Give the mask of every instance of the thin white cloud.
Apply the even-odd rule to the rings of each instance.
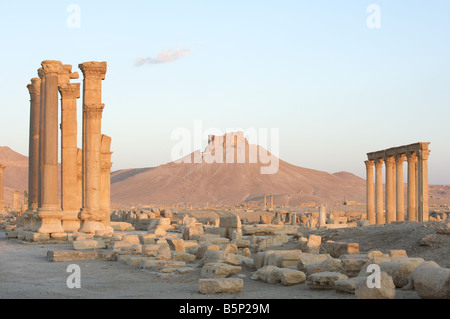
[[[135,62],[135,66],[139,67],[144,65],[147,64],[158,64],[165,63],[174,62],[190,53],[192,51],[188,49],[170,49],[168,50],[164,50],[160,52],[156,58],[148,57],[146,58],[138,57]]]

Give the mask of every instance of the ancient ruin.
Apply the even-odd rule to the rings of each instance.
[[[77,146],[77,100],[80,96],[80,83],[71,83],[71,79],[79,79],[78,72],[72,72],[72,65],[64,65],[59,61],[45,60],[38,72],[39,78],[33,78],[28,86],[30,97],[29,169],[29,183],[28,188],[29,198],[27,211],[23,217],[25,231],[48,235],[56,238],[65,237],[64,233],[78,231],[92,233],[99,229],[105,230],[109,224],[109,179],[111,165],[110,138],[101,134],[101,113],[104,106],[101,102],[101,84],[106,72],[106,62],[88,62],[78,65],[84,76],[83,85],[83,128],[82,133],[83,147],[81,151]],[[58,198],[58,132],[61,128],[61,199]],[[59,126],[58,107],[58,94],[61,98],[61,122]],[[27,236],[31,238],[42,238],[42,236]]]
[[[426,222],[429,220],[428,189],[428,158],[430,151],[428,147],[430,143],[423,143],[421,142],[369,153],[367,154],[368,160],[365,161],[367,172],[367,218],[371,224],[389,224],[394,221],[405,221],[403,163],[406,160],[408,164],[407,189],[407,220],[412,221]],[[386,214],[384,214],[383,187],[383,173],[382,175],[383,162],[385,165],[385,178]],[[374,188],[373,167],[375,163],[375,186]]]
[[[317,204],[309,196],[306,203],[288,205],[290,194],[271,193],[275,187],[269,183],[255,195],[245,194],[246,200],[235,205],[221,205],[209,198],[204,207],[193,205],[190,197],[174,205],[147,204],[119,209],[111,206],[111,137],[102,133],[102,85],[107,69],[107,62],[87,62],[78,64],[83,76],[82,90],[81,149],[77,144],[78,129],[77,102],[81,95],[81,83],[71,83],[80,76],[68,65],[46,59],[38,71],[39,78],[33,78],[27,86],[30,98],[28,177],[28,192],[10,190],[13,205],[5,212],[3,192],[4,166],[0,164],[0,226],[4,228],[6,237],[25,243],[47,244],[47,266],[52,267],[53,263],[95,261],[101,263],[116,262],[129,266],[115,271],[140,270],[133,276],[148,275],[142,282],[151,282],[155,278],[173,283],[177,288],[180,283],[192,285],[188,293],[201,295],[259,293],[264,290],[281,289],[298,286],[310,296],[323,296],[329,292],[333,297],[368,299],[392,299],[397,297],[450,298],[450,288],[432,284],[437,281],[450,282],[450,270],[421,257],[413,257],[404,249],[383,243],[385,232],[392,234],[403,227],[412,234],[428,231],[415,245],[422,247],[434,246],[450,233],[448,206],[429,212],[428,167],[429,143],[417,143],[368,153],[366,187],[367,201],[363,204],[340,197],[339,202]],[[239,164],[246,154],[239,146],[249,146],[241,131],[218,136],[210,135],[205,152],[198,152],[202,160],[221,159],[220,164]],[[379,267],[381,285],[372,290],[367,284],[371,267]],[[377,234],[377,243],[385,246],[383,252],[364,241],[373,233]],[[403,164],[408,161],[408,186],[405,194],[403,179]],[[359,242],[345,237],[346,232],[359,234]],[[383,184],[383,163],[385,167],[385,188]],[[60,167],[58,163],[58,151],[62,157]],[[59,135],[61,129],[61,148],[58,147]],[[61,190],[58,194],[59,168]],[[178,187],[177,183],[170,183],[170,187]],[[22,202],[27,205],[23,214]],[[295,170],[289,166],[289,175]]]

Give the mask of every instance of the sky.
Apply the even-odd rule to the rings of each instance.
[[[330,172],[347,171],[364,178],[366,153],[417,142],[430,142],[429,184],[450,184],[450,35],[450,1],[388,0],[323,0],[311,1],[293,0],[263,1],[243,0],[213,1],[209,0],[125,1],[48,1],[0,0],[1,75],[0,80],[0,146],[7,146],[24,155],[28,155],[29,113],[29,94],[26,86],[36,74],[42,60],[60,60],[64,64],[71,64],[82,80],[78,64],[89,61],[107,61],[108,68],[102,89],[103,110],[102,132],[112,137],[113,170],[156,166],[172,161],[171,152],[177,141],[172,139],[173,132],[180,127],[192,132],[191,139],[195,139],[195,123],[201,122],[203,129],[214,128],[222,132],[248,128],[279,130],[279,154],[281,159],[295,165]],[[79,98],[78,107],[80,133],[82,104]]]

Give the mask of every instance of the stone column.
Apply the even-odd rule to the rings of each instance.
[[[43,153],[44,137],[44,127],[45,123],[44,119],[45,111],[45,74],[42,68],[38,69],[38,74],[41,80],[40,98],[39,127],[39,158],[38,181],[38,208],[42,207],[43,187],[43,170],[44,162],[43,157],[44,151]]]
[[[404,185],[403,166],[403,162],[404,162],[406,158],[405,154],[400,154],[396,156],[396,205],[397,217],[397,221],[404,221],[405,217],[404,202]]]
[[[101,146],[101,208],[103,212],[102,222],[106,227],[111,225],[110,220],[110,212],[111,208],[110,201],[110,181],[111,169],[112,165],[111,158],[112,152],[110,152],[111,141],[110,137],[106,135],[102,135]]]
[[[41,78],[33,78],[27,86],[30,96],[30,111],[29,134],[29,144],[28,167],[28,205],[27,212],[23,214],[24,228],[26,230],[31,230],[32,228],[33,213],[37,211],[38,207],[38,190],[39,156],[39,130],[40,108],[40,96]]]
[[[1,164],[0,165],[0,214],[3,213],[5,213],[4,206],[4,169],[7,167]]]
[[[375,168],[376,172],[375,177],[376,188],[375,186],[376,192],[376,199],[375,197],[376,205],[376,223],[379,224],[385,224],[384,215],[383,190],[383,177],[382,172],[383,162],[384,162],[383,158],[378,158],[380,159],[375,160]]]
[[[415,152],[407,153],[408,169],[408,186],[407,193],[408,205],[407,209],[408,221],[416,221],[415,215],[416,213],[416,167],[417,157]]]
[[[319,223],[319,227],[321,226],[325,226],[326,224],[326,211],[324,206],[322,204],[319,208],[319,217],[318,219]]]
[[[82,149],[78,148],[77,151],[77,204],[79,207],[83,207],[82,196]]]
[[[373,171],[374,161],[370,160],[366,161],[365,160],[366,170],[366,205],[367,220],[369,221],[370,225],[372,225],[376,223],[375,212],[375,198],[374,179],[374,175]]]
[[[428,150],[420,150],[418,156],[419,177],[418,180],[419,196],[418,200],[419,204],[418,209],[418,222],[428,222],[429,218],[429,214],[428,197],[429,197],[428,190],[428,159],[430,151]]]
[[[39,159],[39,130],[40,108],[40,90],[41,78],[33,78],[27,87],[30,94],[30,118],[29,141],[29,152],[28,183],[28,211],[30,212],[37,211],[38,205],[38,181]]]
[[[41,222],[37,230],[40,233],[57,233],[64,232],[61,223],[62,214],[58,199],[58,73],[60,72],[62,65],[60,61],[53,61],[47,60],[42,62],[42,66],[45,76],[45,107],[44,121],[43,168],[43,187],[42,206],[38,211]]]
[[[107,67],[106,62],[86,62],[78,65],[84,75],[83,84],[83,170],[84,180],[83,184],[84,192],[83,207],[80,214],[82,222],[79,232],[93,233],[97,230],[104,230],[105,228],[103,221],[104,216],[101,207],[101,195],[100,188],[101,178],[100,159],[101,137],[101,119],[104,106],[101,102],[101,91],[102,81],[105,77]]]
[[[63,214],[62,221],[62,225],[65,231],[77,231],[80,227],[80,222],[78,215],[81,208],[77,199],[78,193],[78,180],[77,174],[78,170],[77,159],[77,100],[80,96],[80,83],[71,83],[59,88],[61,96],[61,187],[61,201]]]
[[[13,210],[18,213],[20,210],[20,191],[17,190],[13,192]]]
[[[385,180],[386,186],[386,224],[390,224],[391,222],[396,220],[396,215],[395,192],[395,183],[394,178],[395,160],[394,156],[390,156],[385,159],[386,171],[386,182]]]

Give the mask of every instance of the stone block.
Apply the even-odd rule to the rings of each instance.
[[[239,266],[241,263],[240,259],[235,255],[237,254],[227,253],[223,251],[220,251],[208,249],[205,253],[203,258],[202,260],[202,264],[206,264],[211,262],[216,263],[225,263],[237,266]]]
[[[335,289],[334,281],[339,280],[344,280],[348,279],[348,277],[340,273],[336,272],[318,272],[320,273],[315,273],[308,276],[307,279],[307,284],[309,288],[314,289],[319,289],[328,290]]]
[[[286,268],[280,268],[279,273],[280,271],[280,279],[281,283],[285,286],[289,286],[302,283],[306,281],[306,277],[305,273],[297,270]]]
[[[140,244],[140,240],[138,236],[136,235],[126,235],[122,237],[122,240],[127,242],[131,245],[136,244]]]
[[[189,263],[191,263],[195,261],[196,259],[196,255],[190,254],[185,252],[173,251],[171,253],[172,260],[177,261],[183,261]]]
[[[352,259],[346,258],[345,259],[341,259],[342,261],[342,273],[349,277],[354,277],[358,276],[358,275],[368,260],[367,258],[361,259],[363,258],[356,258]]]
[[[73,241],[73,248],[76,250],[80,250],[99,249],[105,249],[106,247],[106,245],[104,241],[102,240],[86,240],[82,241],[76,240],[78,241]]]
[[[112,227],[114,231],[133,231],[135,230],[131,223],[123,222],[111,222],[111,227]]]
[[[201,243],[198,247],[196,254],[196,255],[198,259],[202,259],[203,258],[205,253],[208,249],[215,250],[220,250],[220,247],[217,245],[209,243]]]
[[[349,293],[350,293],[354,294],[356,285],[357,277],[352,277],[354,278],[350,278],[342,280],[338,280],[334,281],[335,290],[338,292]]]
[[[207,279],[203,278],[199,280],[199,292],[202,294],[230,293],[238,293],[242,291],[243,287],[243,280],[239,278],[209,278]]]
[[[381,271],[385,272],[392,277],[393,282],[396,288],[401,288],[407,285],[409,281],[409,277],[413,274],[416,269],[421,263],[419,262],[383,262],[379,264]]]
[[[346,254],[359,254],[359,244],[357,243],[350,243],[340,242],[328,241],[322,245],[324,252],[329,254],[334,258],[339,258],[341,255]]]
[[[369,285],[367,281],[372,279],[367,276],[360,276],[356,277],[355,293],[356,299],[394,299],[396,294],[395,287],[392,277],[387,274],[387,273],[382,271],[380,274],[380,286],[376,287],[370,286],[375,283],[371,282]]]
[[[238,273],[242,271],[242,268],[239,266],[235,266],[224,263],[206,263],[202,268],[201,273],[201,277],[206,278],[225,278],[233,275]]]
[[[167,241],[171,250],[179,252],[186,252],[185,243],[184,245],[184,240],[179,238],[168,238]]]
[[[417,267],[412,276],[414,287],[417,292],[421,298],[428,299],[450,299],[450,269],[446,268],[442,268],[434,262],[424,262]]]
[[[228,227],[235,228],[241,228],[242,226],[239,216],[235,215],[232,215],[228,216],[221,216],[219,217],[220,221],[219,222],[219,227],[223,227],[228,228]]]
[[[390,256],[393,257],[407,257],[407,255],[406,250],[390,250],[389,253]]]
[[[314,273],[329,272],[334,272],[343,273],[343,271],[342,260],[335,258],[328,258],[318,263],[309,265],[308,264],[306,273],[308,276]]]
[[[306,272],[309,265],[316,264],[332,257],[328,254],[319,254],[303,253],[301,257],[298,259],[297,266],[297,270],[301,271]]]
[[[201,226],[190,226],[184,228],[183,233],[182,239],[187,240],[191,240],[196,238],[193,237],[204,234],[203,227]]]

